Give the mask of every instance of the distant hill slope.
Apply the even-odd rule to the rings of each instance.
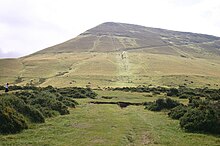
[[[45,49],[24,57],[17,59],[0,59],[0,66],[1,70],[0,79],[0,84],[6,83],[23,85],[25,84],[43,86],[51,85],[64,87],[65,86],[90,86],[94,88],[104,87],[150,85],[175,86],[182,85],[192,87],[204,87],[208,86],[218,88],[220,87],[220,38],[215,36],[185,32],[181,32],[121,23],[106,22],[86,31],[75,38],[60,44]]]
[[[60,52],[64,53],[71,52],[109,52],[130,50],[134,50],[140,49],[150,53],[169,54],[175,55],[176,54],[190,54],[197,55],[202,53],[205,54],[210,53],[220,55],[220,37],[217,37],[209,35],[200,34],[185,32],[181,32],[155,28],[146,27],[137,25],[120,23],[106,22],[86,31],[75,38],[55,46],[47,48],[41,51],[37,52],[38,53]]]

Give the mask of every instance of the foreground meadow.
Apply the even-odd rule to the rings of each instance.
[[[146,110],[144,106],[133,106],[131,105],[125,108],[122,108],[117,105],[107,104],[93,104],[88,102],[95,101],[119,101],[138,102],[153,101],[162,95],[154,95],[151,97],[146,93],[134,93],[118,91],[96,91],[99,96],[95,99],[76,99],[79,104],[76,108],[72,108],[69,115],[59,116],[52,118],[46,119],[46,122],[42,124],[34,124],[28,129],[18,134],[8,135],[0,135],[0,145],[14,145],[18,146],[31,145],[36,146],[40,145],[49,146],[80,146],[95,145],[93,146],[102,145],[113,145],[117,146],[124,145],[133,145],[137,146],[144,145],[178,145],[182,146],[195,145],[210,145],[214,146],[220,145],[220,137],[215,135],[188,133],[184,132],[179,126],[179,121],[170,119],[165,112],[154,112]],[[113,97],[112,99],[105,99],[106,96]],[[187,99],[182,99],[181,102],[185,103]]]

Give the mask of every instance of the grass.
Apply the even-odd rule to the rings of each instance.
[[[0,68],[3,69],[0,76],[0,84],[5,84],[5,82],[14,83],[18,76],[23,78],[19,85],[24,85],[31,82],[35,85],[44,86],[51,85],[59,87],[68,86],[77,86],[86,87],[90,81],[89,86],[93,88],[104,87],[131,86],[146,85],[153,84],[151,85],[172,86],[185,85],[189,87],[204,87],[208,85],[213,88],[220,88],[220,62],[219,58],[212,59],[212,55],[208,58],[184,58],[180,56],[159,54],[153,54],[140,51],[135,52],[127,51],[126,54],[126,58],[122,59],[119,52],[103,53],[90,52],[90,53],[83,52],[79,53],[38,54],[18,59],[7,60],[1,59],[0,62]],[[39,80],[44,78],[43,83]]]
[[[209,145],[216,146],[220,144],[220,137],[206,134],[188,133],[185,132],[180,129],[178,121],[170,119],[164,112],[152,112],[144,109],[144,106],[130,106],[122,109],[116,105],[103,105],[89,104],[88,101],[110,101],[108,100],[117,101],[124,101],[137,102],[152,101],[159,97],[155,96],[151,97],[144,97],[142,93],[134,93],[118,91],[96,91],[99,94],[98,99],[76,99],[80,104],[74,109],[70,109],[70,115],[60,116],[53,118],[47,119],[45,124],[32,125],[30,129],[26,130],[19,134],[13,135],[0,135],[0,145],[14,145],[18,146],[31,145],[36,146],[40,145],[49,146],[70,146],[74,145],[83,146],[91,145],[89,146],[113,145],[117,146],[126,145],[133,145],[137,146],[146,145],[174,145],[186,146]],[[118,98],[106,99],[102,99],[101,96],[114,96]]]

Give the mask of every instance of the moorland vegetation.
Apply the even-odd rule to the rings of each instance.
[[[79,88],[75,87],[71,88],[60,88],[60,89],[49,86],[44,88],[31,86],[11,86],[9,90],[14,90],[15,92],[8,94],[4,94],[0,95],[0,133],[7,134],[12,133],[16,133],[20,132],[24,129],[27,129],[31,123],[44,123],[46,118],[54,117],[60,115],[64,115],[69,114],[68,108],[74,108],[78,103],[73,98],[93,98],[97,95],[91,89],[87,88]],[[3,87],[0,88],[3,89]]]
[[[92,89],[88,88],[71,87],[61,88],[57,88],[50,86],[45,87],[23,86],[11,86],[10,89],[15,91],[11,93],[0,95],[0,116],[1,120],[0,125],[0,133],[6,134],[11,133],[17,133],[28,128],[31,123],[44,123],[46,118],[48,118],[56,116],[69,114],[68,108],[75,108],[78,103],[77,103],[75,99],[82,98],[88,98],[95,99],[97,95]],[[165,111],[171,119],[179,120],[180,127],[184,130],[190,132],[202,132],[216,134],[220,134],[220,89],[198,88],[189,88],[182,86],[178,88],[155,87],[143,86],[139,86],[137,87],[109,88],[105,90],[118,91],[131,92],[152,93],[152,95],[161,95],[165,98],[159,98],[152,102],[143,102],[143,104],[135,103],[128,103],[131,105],[144,105],[148,110],[155,111]],[[174,99],[188,99],[188,103],[184,104]],[[119,101],[115,104],[127,104],[123,107],[129,106],[126,102]],[[102,103],[108,104],[113,102],[99,102]],[[4,87],[0,87],[0,89],[4,89]]]

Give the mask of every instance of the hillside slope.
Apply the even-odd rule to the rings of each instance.
[[[80,52],[112,52],[116,51],[137,50],[143,50],[147,52],[161,54],[167,54],[174,55],[181,54],[183,55],[188,54],[199,55],[200,53],[205,54],[216,54],[220,55],[220,38],[215,36],[200,34],[167,30],[163,29],[153,28],[136,25],[120,23],[107,22],[99,25],[93,28],[86,31],[75,38],[55,46],[47,48],[37,53],[46,53],[51,52],[55,53]]]
[[[217,88],[220,87],[220,38],[208,35],[174,31],[162,29],[145,27],[136,25],[120,23],[107,22],[86,31],[75,38],[63,43],[45,49],[25,57],[17,59],[0,59],[0,67],[2,70],[0,76],[0,83],[9,82],[13,84],[30,84],[44,86],[50,85],[59,86],[89,86],[95,88],[113,86],[121,86],[156,85],[173,86],[184,85],[192,87],[205,86],[209,86]]]

